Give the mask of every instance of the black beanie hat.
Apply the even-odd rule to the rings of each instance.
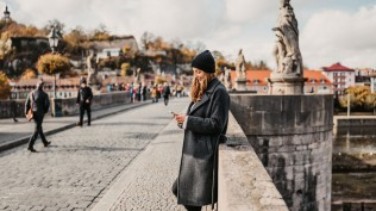
[[[195,57],[192,62],[192,67],[198,68],[198,69],[202,70],[207,73],[214,73],[215,71],[215,62],[214,58],[210,52],[209,50],[206,50],[202,52]]]

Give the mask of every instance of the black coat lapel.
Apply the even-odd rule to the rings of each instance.
[[[214,90],[220,83],[216,78],[210,82],[208,87],[204,94],[202,99],[197,103],[195,104],[193,109],[190,109],[191,106],[189,107],[188,114],[192,114],[194,112],[200,107],[209,101],[210,97],[212,94]]]
[[[192,114],[194,112],[200,107],[206,103],[208,100],[209,102],[209,97],[207,93],[206,92],[203,96],[203,97],[200,101],[195,104],[193,109],[190,109],[188,114]]]

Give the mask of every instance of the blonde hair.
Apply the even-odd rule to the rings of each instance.
[[[194,76],[190,92],[191,100],[195,103],[201,100],[203,95],[205,92],[207,88],[208,83],[213,79],[215,78],[215,74],[213,73],[204,73],[205,78],[201,81],[195,77]]]

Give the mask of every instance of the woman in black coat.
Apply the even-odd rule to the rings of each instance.
[[[221,140],[225,140],[225,136],[227,125],[230,99],[226,89],[215,77],[215,62],[211,53],[207,49],[193,59],[192,64],[194,76],[191,92],[191,101],[186,114],[175,114],[175,119],[180,126],[184,129],[184,138],[180,170],[176,181],[173,186],[173,193],[177,196],[178,204],[184,205],[187,210],[201,210],[202,206],[216,203],[217,199],[217,166],[218,146]]]

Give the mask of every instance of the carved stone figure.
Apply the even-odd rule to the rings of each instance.
[[[279,14],[278,26],[273,29],[277,38],[275,45],[274,54],[276,58],[277,68],[276,73],[285,74],[289,74],[302,75],[302,59],[299,47],[299,37],[298,24],[292,7],[290,4],[290,0],[281,0],[280,15]]]
[[[136,78],[137,82],[140,82],[141,80],[141,68],[137,68],[136,73]]]
[[[224,77],[224,82],[225,86],[229,91],[232,87],[231,80],[231,69],[226,67],[225,66]]]
[[[245,79],[245,60],[244,56],[242,52],[242,49],[240,49],[238,55],[236,62],[236,69],[238,77],[238,79]]]
[[[87,62],[88,78],[88,82],[89,86],[96,85],[98,84],[97,73],[97,64],[98,64],[96,55],[94,51],[90,51],[90,53],[88,57],[87,58]]]

